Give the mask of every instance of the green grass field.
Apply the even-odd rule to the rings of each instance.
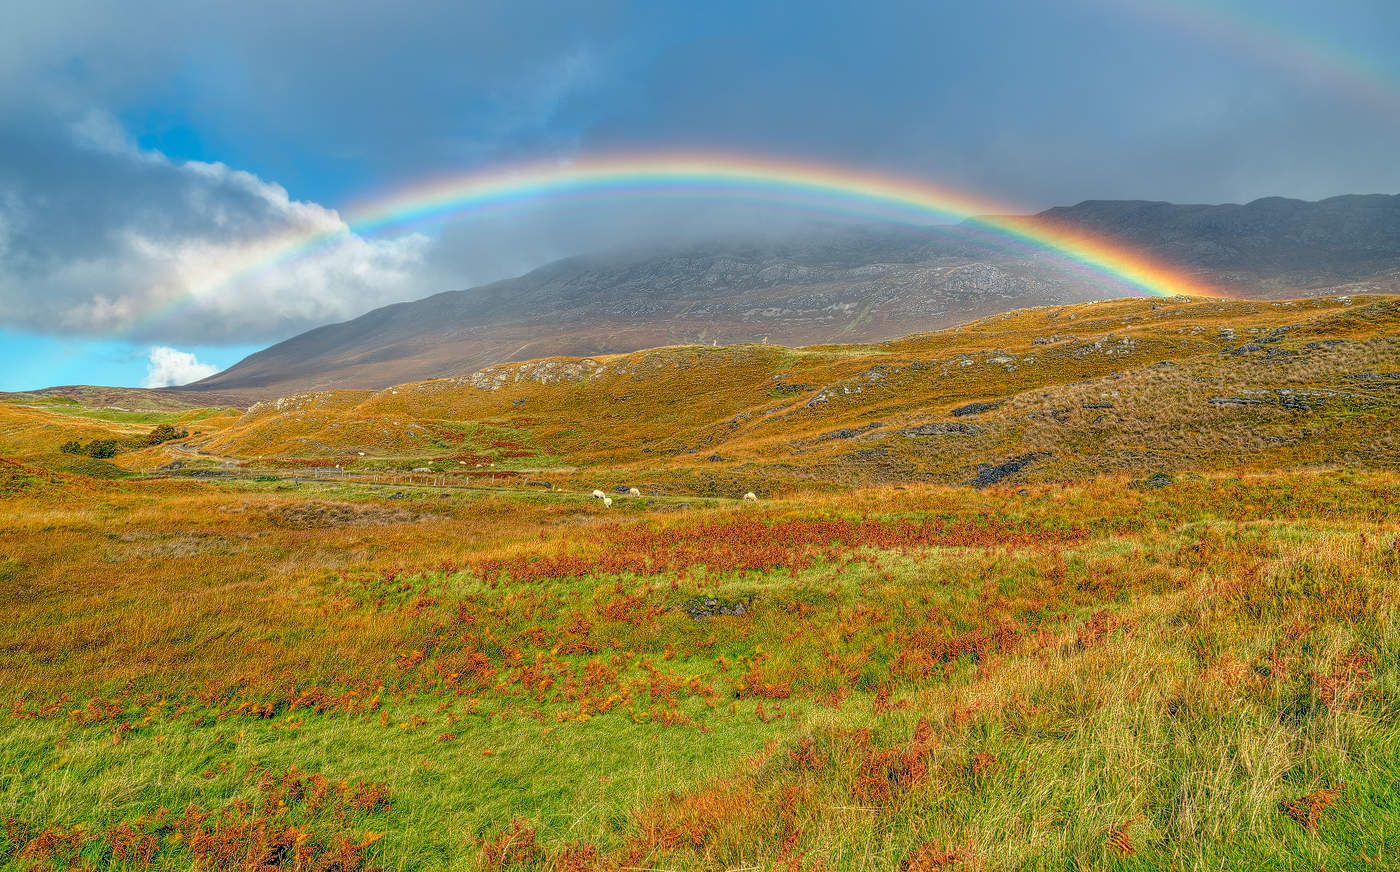
[[[1396,526],[1392,475],[1301,474],[1202,479],[1147,491],[1121,480],[991,493],[925,487],[602,521],[574,501],[488,493],[412,500],[394,508],[349,489],[82,482],[11,471],[16,525],[4,532],[6,720],[0,805],[10,866],[185,869],[264,865],[311,868],[1039,868],[1370,868],[1400,848]],[[650,560],[659,572],[594,571]]]

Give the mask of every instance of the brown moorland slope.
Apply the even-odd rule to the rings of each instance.
[[[442,474],[510,474],[567,486],[598,478],[651,484],[655,490],[735,495],[751,488],[762,494],[815,485],[909,482],[976,483],[1073,479],[1109,473],[1300,466],[1394,467],[1400,457],[1400,299],[1376,295],[1268,302],[1194,299],[1133,299],[1015,311],[954,328],[873,345],[670,347],[612,356],[546,359],[491,367],[460,378],[431,380],[382,390],[313,392],[257,404],[231,425],[200,442],[202,450],[227,458],[279,457],[351,468],[426,467]]]
[[[318,327],[253,354],[228,369],[184,389],[190,392],[222,392],[262,401],[290,392],[328,388],[378,388],[435,377],[463,375],[492,364],[550,356],[621,353],[662,345],[761,342],[800,345],[816,342],[861,342],[895,337],[917,329],[933,329],[1021,306],[1082,301],[1105,297],[1106,289],[1052,260],[1013,256],[974,242],[954,228],[926,230],[833,230],[787,240],[711,244],[580,256],[552,263],[517,278],[383,307],[346,322]]]

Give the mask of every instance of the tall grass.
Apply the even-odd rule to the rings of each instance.
[[[95,482],[9,465],[3,486],[13,522],[0,531],[4,725],[0,732],[0,857],[9,867],[200,868],[805,868],[810,869],[1357,868],[1392,851],[1397,833],[1397,537],[1393,475],[1274,474],[1200,478],[1146,491],[1122,479],[998,492],[911,486],[602,521],[575,502],[470,492],[389,503],[352,486]]]

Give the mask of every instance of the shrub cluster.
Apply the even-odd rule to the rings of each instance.
[[[161,424],[153,428],[146,436],[135,439],[93,439],[84,444],[75,439],[68,440],[60,446],[60,451],[68,454],[81,455],[101,459],[110,458],[125,450],[156,445],[169,441],[186,438],[189,434],[188,430],[167,424]]]
[[[122,447],[116,439],[92,439],[84,445],[77,440],[68,440],[59,448],[63,453],[87,456],[100,459],[111,458],[121,451]]]
[[[165,442],[188,437],[189,433],[187,429],[174,427],[168,424],[162,424],[157,426],[145,437],[144,444],[148,446],[156,445]]]

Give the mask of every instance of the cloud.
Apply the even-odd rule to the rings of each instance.
[[[202,379],[218,372],[218,367],[199,361],[194,354],[166,346],[155,346],[150,349],[146,376],[141,386],[148,388],[156,388],[183,385]]]
[[[291,198],[284,187],[219,162],[173,161],[160,152],[134,147],[110,117],[93,112],[69,124],[57,135],[30,135],[10,127],[0,133],[0,320],[10,326],[37,332],[181,342],[265,341],[358,314],[369,308],[419,296],[432,287],[423,263],[429,240],[416,232],[382,240],[357,237],[334,209]],[[329,240],[310,255],[298,252],[300,239]]]

